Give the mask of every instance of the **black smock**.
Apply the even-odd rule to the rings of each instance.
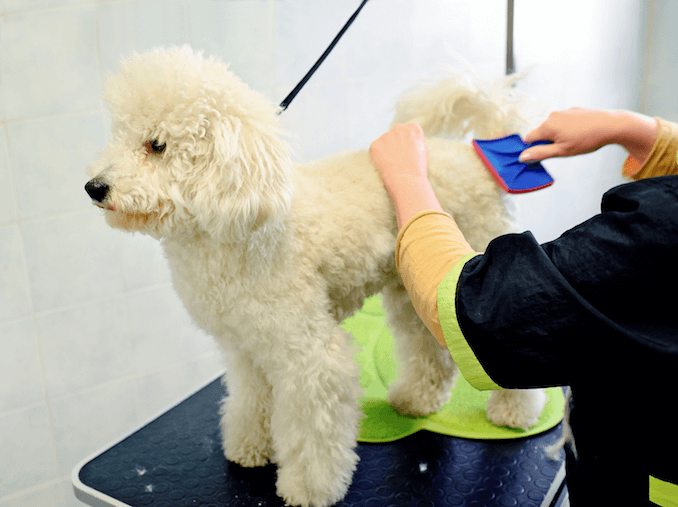
[[[461,272],[457,289],[456,307],[459,326],[469,346],[491,379],[503,388],[522,388],[571,385],[574,404],[570,422],[578,455],[567,449],[567,479],[572,507],[655,505],[648,500],[649,476],[678,485],[678,448],[675,422],[676,396],[672,384],[678,373],[678,311],[675,297],[678,278],[678,176],[664,176],[618,186],[604,194],[601,213],[551,242],[539,245],[530,232],[503,236],[493,241],[484,254],[468,261]]]

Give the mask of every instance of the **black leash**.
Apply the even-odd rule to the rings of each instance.
[[[280,114],[286,109],[298,93],[319,67],[358,15],[361,10],[368,0],[362,0],[362,2],[358,8],[319,59],[292,91],[280,104],[281,109],[277,112]]]

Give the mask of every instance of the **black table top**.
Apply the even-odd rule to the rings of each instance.
[[[104,451],[78,465],[72,475],[75,493],[80,500],[92,506],[170,507],[283,506],[284,502],[275,493],[276,465],[247,469],[227,461],[222,450],[219,429],[219,402],[226,393],[218,378],[162,415]],[[559,490],[563,481],[563,451],[558,456],[560,461],[549,460],[544,449],[558,440],[562,430],[562,423],[549,431],[530,438],[511,440],[468,440],[422,431],[393,443],[370,444],[360,443],[357,449],[360,459],[350,490],[337,507],[443,506],[528,507],[560,507],[567,492]]]

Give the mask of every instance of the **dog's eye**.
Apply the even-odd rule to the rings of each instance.
[[[146,149],[149,154],[151,153],[160,154],[164,151],[166,147],[166,143],[161,144],[156,140],[152,140],[154,141],[148,141],[145,145]]]

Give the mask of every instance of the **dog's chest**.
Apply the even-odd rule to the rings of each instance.
[[[247,283],[251,280],[242,274],[242,264],[230,255],[227,248],[213,248],[200,243],[192,244],[179,244],[164,240],[163,245],[171,269],[173,285],[190,315],[199,326],[212,335],[223,335],[225,329],[234,329],[240,327],[241,313],[237,310],[246,306],[249,298],[256,298],[256,291]]]

